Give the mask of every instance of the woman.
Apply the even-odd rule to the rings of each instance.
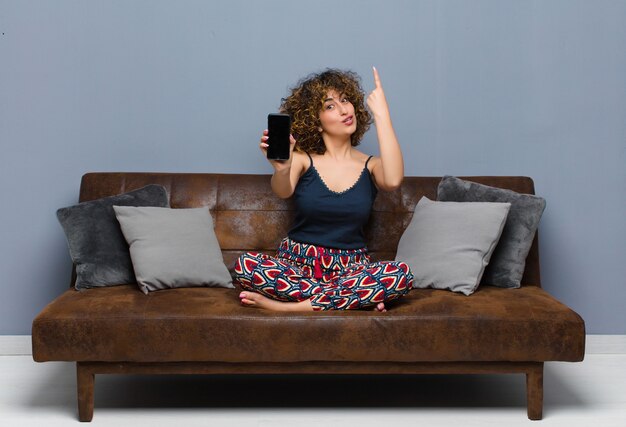
[[[384,302],[404,296],[411,288],[413,276],[405,263],[392,261],[370,262],[362,229],[367,222],[377,190],[391,191],[399,187],[403,179],[403,162],[401,150],[393,129],[386,100],[377,70],[373,68],[375,88],[366,99],[371,114],[366,110],[358,76],[353,72],[330,69],[301,80],[282,103],[280,111],[289,114],[292,120],[290,159],[285,161],[269,160],[275,170],[271,182],[272,190],[281,198],[294,197],[296,212],[294,224],[280,244],[276,258],[251,251],[239,257],[235,264],[235,279],[244,290],[239,295],[242,305],[281,311],[303,311],[375,307],[379,311],[386,311]],[[376,126],[381,157],[368,156],[354,148],[372,123],[372,116]],[[266,129],[261,138],[260,149],[265,155],[272,140]]]

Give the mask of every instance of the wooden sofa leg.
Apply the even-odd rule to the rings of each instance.
[[[527,415],[530,420],[542,420],[543,398],[543,362],[536,365],[539,365],[526,373],[527,403]]]
[[[78,404],[79,420],[82,422],[91,422],[93,417],[94,403],[94,388],[95,376],[84,363],[77,362],[77,388]]]

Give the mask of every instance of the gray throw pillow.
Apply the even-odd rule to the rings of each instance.
[[[76,205],[58,209],[56,215],[65,233],[71,258],[76,268],[75,289],[80,290],[92,288],[135,283],[135,277],[127,244],[113,210],[112,205],[169,207],[169,201],[166,189],[159,185],[149,185],[133,191],[118,195],[80,203]]]
[[[224,263],[218,240],[214,231],[212,218],[208,208],[175,209],[163,208],[113,206],[125,238],[128,243],[133,266],[139,287],[145,293],[170,288],[202,286],[233,288],[231,275]]]
[[[401,237],[395,260],[407,262],[414,276],[413,288],[427,288],[446,289],[468,295],[472,294],[479,285],[481,277],[501,234],[510,207],[510,203],[465,203],[432,201],[423,196],[416,206],[411,221]]]
[[[507,288],[519,288],[524,273],[526,258],[529,252],[540,220],[546,205],[545,199],[534,195],[517,193],[511,190],[497,188],[464,180],[450,176],[444,176],[438,187],[438,200],[445,201],[470,202],[510,202],[511,208],[502,235],[483,277],[482,283]]]

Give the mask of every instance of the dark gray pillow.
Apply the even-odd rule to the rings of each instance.
[[[90,288],[136,283],[128,245],[121,230],[113,209],[113,205],[127,206],[142,206],[169,207],[168,195],[166,189],[159,185],[149,185],[142,188],[122,194],[82,203],[56,210],[57,217],[63,228],[67,239],[70,255],[76,267],[76,275],[75,288],[79,290]]]
[[[506,288],[519,288],[524,271],[526,258],[529,252],[540,220],[546,205],[545,199],[534,195],[517,193],[511,190],[503,189],[467,181],[451,176],[444,176],[438,186],[438,200],[443,201],[472,202],[507,202],[512,204],[499,242],[484,273],[481,283]]]

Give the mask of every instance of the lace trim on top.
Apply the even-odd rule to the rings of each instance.
[[[341,195],[346,193],[354,188],[361,180],[365,171],[367,170],[367,167],[364,167],[359,176],[357,180],[351,186],[346,189],[341,191],[337,191],[330,189],[321,176],[319,172],[315,167],[314,165],[311,165],[311,167],[315,172],[322,183],[327,190],[332,193],[337,195]]]
[[[324,186],[327,190],[333,194],[337,195],[341,195],[346,193],[354,188],[361,180],[365,171],[369,172],[367,166],[370,160],[374,156],[369,156],[359,176],[355,182],[351,186],[344,190],[338,192],[329,188],[329,187],[326,183],[321,176],[320,172],[314,167],[313,160],[309,153],[306,153],[310,160],[310,169],[313,169]]]

